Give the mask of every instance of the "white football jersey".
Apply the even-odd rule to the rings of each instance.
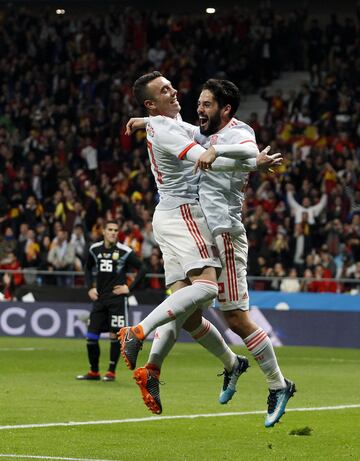
[[[245,232],[241,215],[244,198],[244,191],[246,187],[248,179],[248,173],[239,171],[227,172],[217,172],[209,170],[201,172],[199,187],[199,191],[200,203],[207,221],[209,228],[213,235],[217,235],[223,232],[238,233]],[[201,135],[199,131],[195,133],[195,140],[205,148],[215,144],[225,144],[230,145],[251,142],[256,143],[255,134],[252,128],[246,124],[234,118],[221,130],[208,137]]]
[[[187,203],[195,203],[198,199],[198,175],[194,175],[192,172],[194,164],[186,160],[182,160],[189,151],[193,149],[201,154],[205,150],[194,141],[194,135],[196,128],[182,121],[180,117],[176,119],[162,116],[150,116],[146,127],[147,135],[147,146],[152,170],[160,196],[160,201],[156,208],[163,210],[167,210],[176,208]]]

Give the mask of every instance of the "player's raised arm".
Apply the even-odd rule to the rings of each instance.
[[[145,129],[149,119],[148,117],[133,117],[128,121],[126,125],[125,134],[129,136],[139,129]]]
[[[195,172],[199,169],[206,170],[210,169],[214,171],[253,171],[257,169],[263,169],[274,168],[281,165],[283,160],[282,155],[279,153],[269,155],[270,146],[267,146],[263,151],[259,152],[254,156],[246,157],[242,160],[237,160],[228,158],[216,157],[214,145],[209,148],[196,159],[194,152],[187,155],[187,159],[195,163]]]

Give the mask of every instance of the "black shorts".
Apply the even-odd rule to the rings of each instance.
[[[118,332],[121,327],[128,326],[128,298],[124,296],[119,296],[116,298],[112,298],[108,300],[98,300],[93,303],[93,308],[90,314],[88,329],[88,331],[93,333],[110,332],[114,333]]]

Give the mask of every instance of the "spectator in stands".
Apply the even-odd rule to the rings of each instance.
[[[287,200],[295,219],[295,224],[303,223],[305,213],[307,216],[306,220],[309,226],[315,225],[315,219],[324,209],[327,203],[327,196],[324,192],[319,203],[312,205],[310,197],[304,197],[301,205],[296,201],[294,197],[294,188],[289,182],[286,187],[287,191]]]
[[[310,268],[306,268],[303,274],[303,279],[301,282],[301,291],[304,292],[308,292],[312,290],[308,288],[312,282],[312,280],[314,276],[313,272]]]
[[[81,271],[83,267],[85,261],[85,257],[86,243],[83,226],[80,223],[74,226],[72,234],[71,233],[70,244],[74,245],[75,251],[76,260],[75,264],[76,270]]]
[[[5,252],[6,253],[9,250],[14,251],[16,250],[17,244],[14,233],[13,229],[10,227],[6,227],[4,232],[4,236],[2,237],[1,235],[0,240],[0,262]]]
[[[287,277],[286,277],[281,281],[280,285],[280,289],[282,292],[293,293],[298,292],[301,290],[301,286],[299,280],[298,281],[298,276],[296,268],[291,268],[288,273]]]
[[[40,259],[40,247],[37,241],[36,236],[34,229],[29,228],[26,235],[26,239],[22,241],[19,241],[17,252],[18,258],[22,267],[25,268],[35,268],[39,265]]]
[[[163,262],[159,252],[155,250],[148,259],[147,264],[147,273],[152,275],[150,277],[146,278],[143,285],[147,288],[156,289],[165,289],[165,282],[164,275]]]
[[[67,231],[59,229],[56,236],[51,243],[50,250],[48,256],[48,261],[53,269],[57,271],[74,271],[75,269],[76,256],[75,255],[75,248],[73,244],[68,241]],[[56,275],[57,286],[72,286],[73,277],[65,275]]]
[[[315,267],[314,278],[316,279],[309,283],[307,291],[312,292],[322,293],[326,292],[330,292],[337,293],[337,286],[336,282],[327,281],[327,279],[331,278],[331,274],[329,270],[325,268],[320,264]]]
[[[141,250],[141,255],[143,259],[148,264],[153,251],[153,248],[157,246],[157,242],[156,242],[153,234],[152,223],[151,221],[147,221],[145,224],[142,234],[143,238]]]
[[[9,246],[6,251],[5,255],[0,262],[0,269],[7,270],[16,271],[17,269],[21,269],[21,265],[14,252]],[[22,273],[18,272],[11,272],[11,281],[12,285],[15,288],[23,284],[24,280]]]
[[[4,6],[2,29],[6,37],[0,64],[0,113],[0,236],[8,227],[13,230],[15,242],[27,240],[29,228],[36,229],[36,240],[41,248],[41,256],[36,264],[46,267],[45,233],[53,240],[60,219],[70,236],[78,223],[83,226],[85,239],[94,241],[101,232],[100,221],[109,213],[137,228],[132,239],[136,247],[148,256],[151,243],[147,241],[147,224],[158,199],[153,182],[146,173],[151,167],[141,131],[131,138],[120,132],[128,114],[137,115],[129,84],[135,75],[152,69],[155,61],[180,89],[179,97],[190,121],[195,117],[197,86],[209,76],[222,75],[255,92],[274,75],[287,69],[309,70],[311,79],[287,95],[284,89],[265,94],[270,108],[264,121],[252,114],[250,123],[256,131],[260,148],[271,143],[274,150],[286,152],[286,165],[277,175],[251,174],[243,217],[249,240],[249,276],[267,272],[258,261],[265,261],[265,269],[272,269],[276,262],[282,263],[285,269],[296,266],[300,272],[319,263],[321,246],[326,244],[333,259],[341,257],[343,244],[355,265],[360,259],[360,163],[358,146],[360,141],[359,90],[360,32],[352,20],[331,17],[327,21],[313,21],[304,8],[279,17],[274,7],[263,8],[258,12],[244,11],[197,17],[195,34],[192,17],[184,17],[179,23],[170,15],[158,15],[144,11],[134,22],[132,9],[117,14],[106,9],[94,15],[89,8],[89,17],[63,17],[60,23],[57,17],[38,12]],[[15,48],[7,44],[23,42],[20,23],[31,22],[32,35],[38,37],[37,46]],[[267,75],[258,71],[261,60],[268,68]],[[38,223],[45,223],[46,232],[38,233]],[[0,257],[7,243],[0,237]],[[306,262],[310,253],[316,256],[310,267]],[[220,40],[214,39],[220,29]]]
[[[274,277],[274,278],[271,282],[270,288],[273,290],[279,291],[280,285],[282,281],[282,280],[286,275],[283,265],[281,262],[276,262],[273,269],[271,267],[267,272],[267,276]]]
[[[348,272],[348,276],[352,279],[358,283],[352,284],[350,286],[351,293],[355,294],[355,293],[359,294],[360,292],[360,260],[353,265],[353,266],[349,268]]]
[[[1,274],[0,293],[0,301],[2,300],[6,301],[10,301],[14,299],[15,291],[15,286],[13,278],[13,274],[6,272],[3,274]]]
[[[93,181],[96,180],[98,168],[98,152],[96,148],[94,146],[92,141],[90,137],[86,137],[83,144],[83,148],[81,150],[81,157],[83,157],[86,163],[87,170],[89,171],[90,177]]]

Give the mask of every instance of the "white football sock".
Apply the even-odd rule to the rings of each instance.
[[[214,325],[206,319],[202,317],[202,321],[201,325],[194,330],[189,332],[193,339],[195,340],[211,353],[221,360],[224,366],[227,371],[231,371],[234,365],[237,356],[231,350],[225,342],[223,338],[220,333]]]
[[[148,363],[156,365],[160,370],[164,360],[167,356],[174,345],[179,335],[180,330],[187,317],[188,316],[183,314],[179,316],[174,320],[158,327],[157,327],[149,356]]]
[[[173,293],[158,306],[143,320],[139,324],[142,328],[145,337],[152,331],[159,326],[169,322],[184,314],[188,317],[197,306],[205,303],[216,297],[218,293],[218,287],[217,283],[206,280],[195,280],[192,285],[183,288]]]
[[[286,384],[284,378],[278,365],[274,350],[270,339],[263,329],[259,328],[254,332],[244,339],[244,343],[249,351],[254,357],[266,377],[270,389],[276,389],[285,388]]]

